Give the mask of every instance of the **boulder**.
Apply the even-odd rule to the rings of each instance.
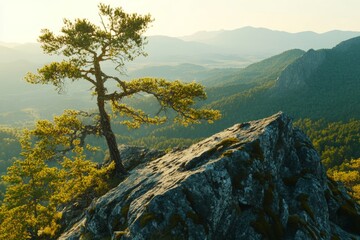
[[[327,178],[326,173],[318,155],[308,138],[299,130],[293,128],[291,119],[283,113],[277,113],[269,118],[238,124],[195,144],[184,150],[169,153],[157,159],[138,166],[131,170],[124,181],[91,204],[87,209],[84,216],[68,231],[62,235],[60,239],[198,239],[302,239],[360,239],[360,207],[339,184]]]

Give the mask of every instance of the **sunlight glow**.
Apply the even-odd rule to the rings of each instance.
[[[75,1],[71,0],[52,1],[44,0],[29,1],[23,0],[0,0],[0,41],[13,42],[35,42],[42,28],[57,30],[61,27],[63,18],[87,18],[93,21],[98,22],[97,4],[101,2],[115,6],[122,6],[127,12],[136,12],[141,14],[150,13],[155,20],[147,35],[157,35],[180,36],[189,35],[199,31],[211,31],[224,29],[229,30],[246,26],[263,27],[271,29],[292,32],[307,31],[324,32],[336,29],[341,30],[347,30],[360,31],[360,16],[357,11],[360,7],[360,1],[356,0],[339,1],[335,0],[319,0],[315,1],[305,0],[295,0],[291,1],[281,0],[225,0],[221,1],[213,0],[184,0],[180,1],[158,0],[120,0],[116,1],[112,0],[93,1],[79,0]]]

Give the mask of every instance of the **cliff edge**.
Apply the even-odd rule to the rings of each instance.
[[[278,113],[268,118],[235,125],[181,151],[172,152],[154,160],[141,164],[130,171],[126,179],[106,194],[92,203],[83,217],[58,239],[218,239],[360,239],[360,208],[337,183],[328,178],[317,154],[308,138],[299,130],[293,128],[291,119],[283,113]]]

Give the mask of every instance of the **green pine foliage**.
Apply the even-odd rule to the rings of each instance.
[[[0,177],[6,173],[6,169],[11,166],[14,162],[16,157],[18,157],[20,153],[21,149],[20,143],[19,140],[20,131],[18,129],[6,127],[0,127]],[[6,186],[6,185],[0,178],[0,204],[3,199]]]
[[[138,128],[144,124],[158,125],[167,121],[167,114],[159,115],[169,110],[175,113],[174,121],[186,126],[193,123],[200,123],[204,121],[212,122],[219,119],[221,115],[219,111],[208,108],[195,108],[196,100],[205,100],[207,97],[203,86],[195,82],[187,83],[179,81],[169,81],[164,79],[144,77],[127,81],[121,78],[125,75],[125,64],[132,61],[139,56],[147,56],[143,49],[147,39],[143,35],[152,21],[150,15],[127,14],[121,7],[114,8],[109,5],[99,4],[99,11],[100,23],[96,25],[87,19],[64,20],[64,24],[58,35],[48,29],[43,29],[39,41],[44,52],[50,55],[58,55],[62,57],[62,61],[49,63],[38,69],[36,73],[28,72],[24,79],[30,84],[46,84],[53,85],[58,92],[64,91],[64,86],[70,82],[86,83],[91,85],[92,93],[96,98],[96,104],[99,121],[93,126],[99,129],[99,135],[105,138],[111,160],[115,162],[116,171],[120,174],[126,174],[117,145],[117,141],[112,126],[111,117],[121,117],[120,123],[130,128]],[[124,101],[138,94],[150,95],[157,101],[159,110],[154,116],[147,112],[146,108],[136,108],[125,103]],[[115,70],[116,75],[110,75],[105,69],[105,64]],[[109,113],[108,105],[113,110]],[[117,89],[112,89],[115,85]]]
[[[88,160],[84,152],[85,147],[90,151],[96,151],[94,147],[87,145],[83,147],[83,138],[86,127],[82,122],[77,111],[66,110],[63,115],[54,117],[54,121],[42,120],[38,121],[34,129],[30,130],[24,130],[20,140],[21,148],[21,157],[14,162],[2,179],[7,185],[5,196],[0,209],[0,239],[51,239],[55,237],[60,227],[59,222],[61,218],[61,205],[81,199],[88,204],[93,198],[102,194],[109,188],[107,179],[115,165],[111,163],[108,167],[99,169],[93,161]]]
[[[334,180],[343,182],[348,189],[349,190],[349,194],[360,203],[360,158],[358,158],[350,161],[346,161],[339,166],[328,170],[328,175]]]
[[[21,150],[19,139],[19,134],[20,130],[14,128],[4,127],[0,127],[0,175],[1,175],[6,172],[7,167],[11,165],[14,160],[12,159],[17,156],[18,156]]]
[[[56,205],[50,200],[54,195],[59,178],[58,169],[54,167],[48,167],[42,159],[28,156],[29,158],[16,161],[13,166],[8,169],[8,173],[2,178],[8,185],[3,203],[1,208],[0,235],[0,239],[36,239],[42,235],[41,232],[48,228],[58,228],[58,225],[52,222],[62,215],[56,209]],[[38,155],[34,152],[34,156]]]
[[[360,203],[360,150],[359,146],[360,140],[360,120],[352,119],[346,122],[328,122],[323,119],[315,121],[308,119],[303,119],[295,122],[295,125],[303,130],[311,140],[314,146],[319,153],[323,164],[327,170],[328,176],[336,181],[341,181],[347,188],[350,195]]]
[[[341,165],[344,161],[348,161],[352,159],[360,158],[360,150],[359,146],[360,140],[360,120],[352,119],[346,122],[326,122],[324,119],[315,121],[307,119],[295,121],[295,125],[303,129],[312,142],[314,146],[320,155],[323,163],[326,168],[332,168]]]

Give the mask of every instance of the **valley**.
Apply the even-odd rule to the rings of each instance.
[[[178,184],[187,184],[187,176],[196,178],[196,174],[182,175],[181,171],[202,171],[208,167],[221,166],[229,176],[232,192],[237,196],[239,189],[239,177],[255,169],[253,181],[250,175],[248,182],[254,181],[255,190],[264,203],[260,206],[247,201],[234,208],[231,204],[226,210],[236,220],[240,213],[249,218],[241,224],[252,227],[247,234],[272,238],[293,236],[293,228],[297,227],[311,235],[310,227],[317,225],[316,234],[330,236],[354,236],[359,233],[355,226],[359,222],[357,205],[347,194],[360,202],[360,179],[358,169],[360,158],[360,41],[359,32],[333,31],[320,34],[312,32],[289,33],[261,28],[245,27],[230,31],[199,32],[193,35],[179,38],[160,36],[149,36],[146,48],[148,57],[140,57],[126,66],[121,72],[113,71],[114,65],[106,63],[101,67],[126,83],[134,79],[145,79],[144,90],[121,102],[151,114],[145,117],[140,114],[132,116],[145,119],[154,117],[156,125],[145,124],[132,130],[120,121],[131,119],[131,115],[111,116],[111,122],[120,151],[126,162],[126,170],[136,169],[125,179],[114,179],[108,176],[111,169],[109,152],[106,141],[98,135],[85,138],[80,132],[88,126],[76,122],[72,115],[60,116],[66,109],[72,109],[96,112],[96,89],[87,83],[68,83],[58,95],[53,86],[28,84],[23,79],[27,72],[33,72],[42,65],[62,58],[43,55],[38,44],[0,44],[0,175],[5,175],[8,168],[12,174],[22,171],[20,160],[28,153],[27,159],[36,155],[31,151],[42,151],[41,144],[55,144],[45,151],[50,156],[60,149],[65,152],[63,161],[50,163],[58,168],[50,168],[39,163],[46,171],[55,171],[54,181],[61,186],[61,182],[56,175],[63,177],[65,173],[76,175],[77,169],[65,161],[74,157],[82,171],[87,171],[84,186],[77,185],[72,197],[70,190],[57,193],[56,197],[66,196],[66,201],[77,201],[81,208],[89,207],[91,197],[109,196],[106,191],[118,184],[126,189],[141,180],[149,191],[154,191],[151,186],[167,179],[166,172],[176,173],[176,183],[168,179],[164,194]],[[166,79],[171,82],[198,83],[204,86],[207,98],[196,102],[195,106],[208,110],[219,110],[222,116],[220,120],[201,121],[197,124],[181,124],[171,121],[163,123],[155,117],[164,107],[158,95],[151,94],[151,80],[156,78]],[[199,217],[207,218],[197,204],[198,197],[196,192],[187,192],[180,187],[176,191],[196,210],[179,215],[166,216],[170,226],[180,234],[189,223],[182,219],[184,215],[205,228],[197,228],[201,236],[205,236],[210,230],[222,237],[226,235],[209,228]],[[130,215],[137,211],[141,212],[142,216],[131,225],[126,221],[117,227],[122,234],[135,235],[148,227],[149,222],[158,221],[157,217],[141,208],[136,209],[124,202],[137,199],[114,187],[121,197],[121,215]],[[62,220],[68,225],[64,235],[78,237],[87,226],[69,228],[75,220],[85,220],[96,226],[99,208],[108,207],[105,197],[88,214],[76,219],[66,211]],[[323,185],[328,191],[310,195],[294,194],[293,199],[281,194],[280,190],[286,188],[292,195],[294,190],[301,192],[310,186],[301,181],[310,180]],[[331,221],[319,227],[313,215],[321,217],[315,197],[320,196],[331,215]],[[79,150],[74,142],[61,135],[64,126],[53,124],[59,117],[71,123],[65,134],[79,137],[86,148]],[[293,205],[291,216],[280,211],[280,198]],[[101,225],[97,230],[89,229],[97,237],[109,235]],[[0,202],[4,200],[7,184],[0,180]],[[288,162],[287,157],[295,162],[297,167],[309,160],[307,156],[311,157],[309,166],[301,166],[301,172]],[[174,120],[176,112],[170,110],[158,115]],[[29,129],[36,137],[24,140],[23,129]],[[229,166],[228,160],[241,161],[249,165]],[[286,224],[280,222],[279,216],[286,216],[294,222]],[[280,163],[272,170],[271,156],[275,156]],[[343,181],[349,192],[344,190],[332,180]],[[258,169],[257,161],[266,162],[266,169]],[[310,225],[302,223],[304,215],[312,221]],[[55,134],[51,140],[42,140],[46,134]],[[115,90],[117,86],[108,85],[106,91]],[[269,224],[276,225],[279,229],[270,231]],[[234,135],[230,130],[243,134],[245,140],[239,135]],[[52,143],[56,136],[64,142]],[[235,231],[233,238],[237,239],[241,233]],[[89,123],[86,115],[81,119],[85,123]],[[65,151],[69,146],[73,147],[70,154]],[[89,190],[90,198],[81,194]],[[178,167],[178,158],[184,163]],[[208,188],[217,188],[216,182]],[[134,191],[138,198],[143,197],[138,192]],[[48,119],[39,124],[39,119]],[[169,170],[158,169],[158,165]],[[27,146],[26,152],[20,145]],[[142,170],[145,175],[137,176]],[[150,173],[150,166],[156,174]],[[217,176],[212,181],[220,181]],[[340,216],[347,220],[339,221]],[[285,151],[287,158],[281,156]],[[164,232],[171,235],[165,227]],[[299,129],[305,132],[311,141]],[[236,172],[240,166],[242,172]],[[209,175],[218,174],[210,171]]]

